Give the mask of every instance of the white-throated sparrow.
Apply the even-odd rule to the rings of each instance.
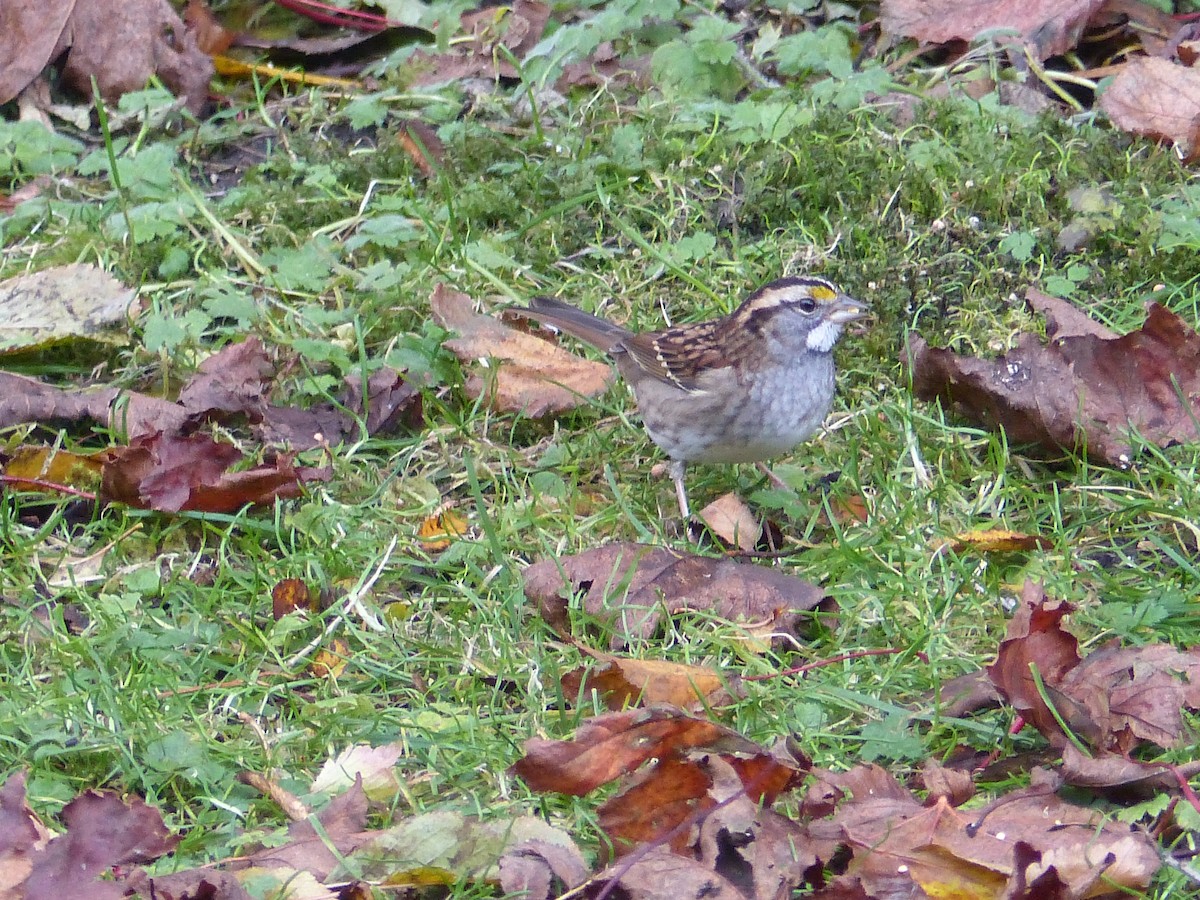
[[[510,311],[556,328],[609,354],[634,390],[648,436],[672,458],[669,468],[684,519],[690,518],[683,475],[686,464],[757,462],[785,453],[812,434],[826,417],[836,389],[832,350],[845,324],[866,314],[868,304],[850,297],[823,278],[801,276],[778,279],[753,292],[733,313],[710,321],[673,327],[659,332],[636,333],[550,297],[535,297],[528,308],[514,308]]]

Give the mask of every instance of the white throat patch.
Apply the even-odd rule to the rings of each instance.
[[[808,334],[806,341],[808,349],[818,352],[829,352],[837,341],[842,332],[842,324],[830,321],[823,321]]]

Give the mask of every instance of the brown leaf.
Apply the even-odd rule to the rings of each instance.
[[[727,737],[742,747],[750,744],[726,729],[709,721],[690,717],[667,707],[608,714],[585,721],[578,730],[575,739],[569,742],[532,739],[525,743],[525,756],[512,766],[512,771],[524,780],[531,790],[580,796],[635,770],[652,757],[662,759],[695,747],[709,746]]]
[[[264,848],[230,863],[233,868],[256,866],[267,868],[289,868],[309,872],[322,882],[339,865],[339,857],[349,856],[360,846],[375,836],[378,832],[362,832],[366,821],[368,805],[360,774],[350,789],[334,798],[316,817],[323,827],[324,835],[320,834],[308,820],[293,822],[288,829],[288,842],[282,846]]]
[[[598,661],[598,665],[581,667],[564,675],[561,680],[565,697],[574,698],[594,690],[603,696],[605,704],[611,709],[619,710],[631,705],[653,706],[663,704],[685,708],[701,703],[709,707],[718,707],[732,702],[725,685],[739,688],[738,678],[728,673],[720,673],[710,668],[658,660],[643,660],[614,656],[576,644],[580,650]]]
[[[27,879],[33,868],[32,855],[50,841],[51,833],[26,803],[26,772],[18,771],[9,777],[0,788],[0,849],[0,892],[6,897]]]
[[[1173,142],[1185,160],[1192,161],[1200,149],[1200,70],[1179,65],[1164,59],[1149,57],[1136,57],[1123,64],[1113,81],[1100,97],[1099,105],[1117,127],[1130,132]]]
[[[34,177],[19,188],[7,194],[0,192],[0,212],[8,214],[12,212],[21,204],[37,198],[54,184],[54,180],[48,173]],[[0,69],[0,81],[10,72],[10,68]],[[0,43],[0,58],[5,58],[3,47]],[[4,89],[0,84],[0,93]],[[1,42],[4,36],[0,36]]]
[[[273,618],[278,621],[287,615],[297,612],[317,612],[317,598],[304,580],[297,578],[285,578],[276,583],[271,592]]]
[[[920,41],[939,44],[954,41],[971,41],[984,31],[1003,29],[1015,31],[1020,41],[1032,47],[1038,59],[1043,60],[1062,53],[1076,45],[1088,20],[1103,4],[1104,0],[964,0],[883,0],[880,7],[880,23],[885,33],[916,38]]]
[[[1054,694],[1054,686],[1060,683],[1064,675],[1079,662],[1078,641],[1061,627],[1061,619],[1074,609],[1069,603],[1048,600],[1040,586],[1028,581],[1023,591],[1021,604],[1009,625],[1006,637],[1002,642],[995,662],[987,668],[989,676],[1004,698],[1055,747],[1062,747],[1068,738],[1038,691],[1031,667],[1035,667],[1044,684],[1056,701],[1063,699]],[[1096,728],[1078,717],[1076,705],[1068,701],[1063,705],[1055,704],[1056,709],[1074,728],[1087,730],[1094,739]]]
[[[1105,737],[1101,745],[1126,754],[1143,742],[1151,742],[1163,748],[1176,748],[1193,741],[1193,736],[1184,728],[1182,709],[1200,709],[1200,650],[1179,651],[1166,644],[1151,644],[1138,647],[1121,648],[1111,645],[1095,650],[1064,675],[1056,687],[1062,694],[1081,706],[1098,731]]]
[[[1184,730],[1182,709],[1200,709],[1200,650],[1179,651],[1162,643],[1122,649],[1110,643],[1080,660],[1077,640],[1062,627],[1062,618],[1072,607],[1048,600],[1040,588],[1029,582],[994,664],[987,671],[1001,693],[1054,747],[1064,748],[1070,740],[1037,690],[1030,667],[1036,667],[1055,710],[1073,734],[1099,749],[1128,754],[1144,741],[1165,748],[1177,747],[1192,739]]]
[[[1066,784],[1102,793],[1112,798],[1126,802],[1146,800],[1157,794],[1176,794],[1180,788],[1179,779],[1162,765],[1154,762],[1142,762],[1116,753],[1099,753],[1094,756],[1087,756],[1073,745],[1069,744],[1062,749],[1062,765],[1059,771]],[[1178,774],[1188,781],[1200,773],[1200,759],[1176,766]]]
[[[152,76],[157,76],[166,86],[183,99],[189,110],[198,114],[206,103],[208,85],[213,73],[212,61],[197,47],[194,35],[189,31],[167,0],[90,0],[75,5],[52,56],[66,49],[67,55],[61,74],[64,81],[84,96],[92,96],[91,78],[95,78],[102,96],[109,102],[116,102],[123,94],[143,89]]]
[[[929,347],[920,337],[910,337],[908,353],[915,393],[922,399],[945,398],[976,419],[994,427],[1002,427],[1013,442],[1037,442],[1050,449],[1085,447],[1089,457],[1113,465],[1128,465],[1132,451],[1127,438],[1131,427],[1157,446],[1196,440],[1200,412],[1200,336],[1175,314],[1153,303],[1142,328],[1109,341],[1090,334],[1062,337],[1045,346],[1032,334],[1021,334],[1014,350],[995,360],[983,360]]]
[[[1135,891],[1145,888],[1160,863],[1152,838],[1106,819],[1101,812],[1063,802],[1044,784],[1003,796],[987,810],[955,811],[943,797],[926,808],[879,769],[865,779],[852,772],[840,777],[852,799],[841,804],[833,820],[855,856],[848,871],[860,879],[871,896],[909,894],[918,888],[931,896],[1014,896],[1009,892],[1025,880],[1033,881],[1052,867],[1073,893],[1056,896],[1085,897],[1113,890],[1114,884]],[[1033,856],[1016,850],[1019,843],[1028,844]],[[1103,872],[1104,881],[1096,885],[1097,871]]]
[[[687,610],[703,610],[751,626],[769,625],[774,633],[799,634],[808,615],[814,610],[833,611],[822,589],[773,568],[676,552],[665,548],[627,543],[612,543],[568,558],[540,560],[524,571],[526,597],[537,603],[544,619],[561,634],[569,634],[568,597],[584,592],[583,606],[588,615],[612,626],[614,633],[610,644],[615,648],[653,635],[663,612],[674,614]]]
[[[726,493],[703,508],[698,515],[701,521],[718,537],[728,545],[748,552],[755,550],[762,532],[762,524],[744,501],[734,493]]]
[[[1090,335],[1105,340],[1116,339],[1119,335],[1101,323],[1093,319],[1069,301],[1046,294],[1034,288],[1029,288],[1026,292],[1026,300],[1030,307],[1045,318],[1047,325],[1047,333],[1051,340],[1084,335]]]
[[[94,391],[64,390],[44,384],[37,380],[0,371],[0,429],[27,422],[70,424],[91,421],[133,436],[162,431],[177,431],[186,420],[186,411],[176,404],[143,395],[108,389]]]
[[[227,469],[242,459],[242,453],[229,444],[223,444],[201,434],[184,437],[157,434],[134,440],[128,447],[103,450],[102,496],[106,500],[166,512],[190,511],[222,513],[237,512],[246,506],[272,502],[276,499],[299,496],[301,482],[329,477],[328,473],[296,468],[285,454],[277,456],[273,464],[232,472]]]
[[[521,411],[532,417],[574,410],[586,398],[600,395],[611,386],[614,376],[610,366],[581,358],[536,337],[506,326],[494,318],[476,313],[468,296],[440,284],[434,290],[431,300],[434,317],[445,328],[459,333],[460,337],[446,341],[445,345],[465,364],[489,360],[501,361],[500,367],[476,367],[469,376],[465,387],[472,399],[485,395],[494,409],[509,412]]]
[[[194,34],[197,45],[201,52],[211,56],[225,53],[233,44],[237,34],[228,30],[217,20],[206,0],[189,0],[182,16],[188,28]]]
[[[575,845],[565,846],[542,840],[528,840],[507,850],[499,861],[499,880],[502,891],[507,895],[523,895],[528,900],[549,900],[586,881],[589,870]],[[555,885],[555,879],[562,889]]]
[[[750,806],[770,805],[781,792],[797,784],[802,772],[793,761],[781,759],[726,728],[667,707],[608,714],[583,722],[573,741],[527,740],[525,756],[510,769],[534,790],[583,795],[604,784],[637,772],[598,811],[600,824],[620,853],[670,836],[670,845],[680,852],[696,843],[696,832],[679,826],[742,791]],[[640,766],[653,759],[652,765],[638,773]]]
[[[745,895],[758,898],[791,897],[792,890],[804,882],[806,871],[830,859],[833,851],[821,842],[814,842],[799,823],[767,809],[747,795],[744,789],[745,777],[719,756],[712,755],[703,760],[711,775],[710,797],[722,803],[701,821],[695,849],[699,851],[699,858],[742,890]]]
[[[597,876],[597,888],[603,890],[611,880],[618,879],[619,890],[609,894],[629,900],[745,900],[746,895],[726,879],[717,874],[704,862],[675,854],[662,847],[656,847],[641,855],[631,866],[618,862]]]
[[[417,119],[408,119],[397,124],[393,138],[409,155],[421,173],[427,177],[435,177],[445,157],[445,146],[433,128]]]
[[[204,360],[179,394],[179,402],[187,411],[193,421],[223,421],[232,416],[244,416],[252,422],[263,420],[266,404],[264,393],[274,374],[274,368],[260,340],[254,336],[243,341],[228,345]]]
[[[105,900],[123,897],[124,889],[113,882],[96,880],[113,866],[149,862],[171,851],[180,840],[168,831],[158,811],[136,797],[124,802],[115,792],[90,790],[78,796],[65,806],[60,816],[67,830],[30,855],[32,870],[22,886],[25,900],[63,900],[65,886],[72,886],[74,895]]]
[[[472,36],[472,41],[460,43],[454,53],[434,54],[417,51],[410,58],[416,71],[414,84],[427,85],[481,76],[511,78],[519,77],[518,71],[508,59],[509,53],[519,61],[537,44],[549,19],[550,5],[539,0],[517,0],[502,11],[493,6],[462,14],[460,24],[460,31]]]
[[[953,539],[942,544],[956,553],[972,552],[987,553],[1028,551],[1038,549],[1048,549],[1053,546],[1052,541],[1043,537],[1000,529],[987,529],[956,534]]]
[[[44,2],[29,0],[10,0],[0,7],[0,60],[5,61],[0,67],[0,104],[11,101],[34,80],[54,57],[59,38],[75,7],[75,0],[48,0]]]

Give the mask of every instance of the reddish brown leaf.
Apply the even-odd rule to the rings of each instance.
[[[722,727],[706,720],[693,718],[666,707],[609,714],[588,720],[581,725],[573,742],[532,739],[526,742],[524,757],[512,766],[512,771],[536,791],[561,793],[580,796],[635,770],[651,758],[666,758],[691,748],[711,745],[719,739],[729,737],[743,747],[749,744]]]
[[[113,792],[87,791],[68,803],[61,815],[67,831],[31,854],[32,870],[23,887],[25,900],[61,900],[65,896],[86,896],[100,900],[123,897],[124,889],[112,882],[104,882],[95,880],[113,866],[149,862],[171,851],[180,840],[168,831],[158,811],[148,806],[139,797],[124,801]]]
[[[614,376],[610,366],[578,357],[546,341],[509,327],[496,319],[475,312],[470,297],[438,284],[431,298],[434,317],[442,326],[461,335],[444,344],[464,363],[476,363],[482,360],[497,360],[503,364],[472,371],[466,385],[467,393],[474,398],[485,396],[496,410],[524,413],[532,417],[573,410],[587,398],[600,395],[612,384]]]
[[[1101,753],[1088,757],[1073,745],[1069,744],[1062,749],[1062,767],[1058,770],[1066,784],[1099,792],[1126,802],[1133,800],[1142,801],[1161,794],[1173,795],[1180,791],[1180,777],[1189,780],[1200,774],[1200,760],[1195,760],[1178,766],[1175,774],[1168,770],[1166,766],[1152,762],[1143,762],[1113,753]]]
[[[103,452],[102,496],[106,500],[166,512],[191,511],[221,513],[234,513],[246,506],[272,502],[276,499],[299,496],[301,482],[329,477],[327,473],[294,467],[289,457],[280,454],[272,464],[230,473],[227,468],[241,460],[243,454],[232,446],[202,435],[183,437],[157,434],[137,439],[126,448],[112,448]]]
[[[618,862],[597,876],[597,892],[604,890],[612,880],[617,880],[620,889],[609,893],[627,900],[745,900],[746,896],[738,887],[716,873],[704,862],[675,854],[659,846],[640,856],[631,866]]]
[[[915,38],[920,41],[939,44],[954,41],[971,41],[983,32],[1004,29],[1015,31],[1019,40],[1032,47],[1038,58],[1044,60],[1074,47],[1090,17],[1103,5],[1104,0],[964,0],[883,0],[880,7],[880,23],[885,33]]]
[[[1185,730],[1182,709],[1200,709],[1200,650],[1179,651],[1169,645],[1157,644],[1123,648],[1110,644],[1091,653],[1062,677],[1055,688],[1086,711],[1088,719],[1104,737],[1101,745],[1126,754],[1143,742],[1150,742],[1164,748],[1175,748],[1192,741],[1194,737]]]
[[[1101,96],[1099,105],[1116,126],[1126,131],[1173,142],[1185,160],[1192,161],[1200,150],[1200,70],[1153,57],[1135,57],[1122,65],[1113,81]]]
[[[817,609],[830,613],[832,608],[819,588],[773,568],[676,552],[665,548],[617,542],[571,557],[541,560],[524,571],[525,595],[539,606],[543,618],[562,634],[568,634],[567,597],[584,592],[584,609],[589,615],[609,624],[615,630],[611,643],[616,648],[636,639],[647,639],[655,632],[663,611],[674,614],[687,610],[704,610],[748,626],[768,626],[773,633],[798,634],[807,615]]]
[[[53,184],[53,179],[48,175],[38,175],[16,190],[8,194],[0,193],[0,213],[11,213],[21,204],[37,198]],[[7,68],[0,70],[0,82],[11,71]],[[3,37],[0,37],[0,58],[6,58],[2,46]],[[0,93],[4,89],[0,84]]]
[[[1090,897],[1100,871],[1104,875],[1103,891],[1118,885],[1136,891],[1144,888],[1160,865],[1152,838],[1108,820],[1098,811],[1066,803],[1053,794],[1052,787],[1037,783],[1025,790],[1008,794],[986,810],[955,811],[943,797],[926,808],[879,769],[865,779],[852,773],[839,777],[851,799],[841,804],[833,822],[854,854],[848,872],[860,879],[871,896],[911,895],[918,889],[930,896],[1014,896],[1013,891],[1053,868],[1072,893],[1061,896]],[[1016,849],[1024,842],[1032,853]]]
[[[274,374],[274,368],[260,340],[255,336],[243,341],[228,345],[202,362],[196,372],[179,393],[179,402],[187,411],[191,419],[197,422],[207,420],[223,421],[230,416],[244,416],[252,422],[263,420],[266,407],[265,392]]]
[[[1072,734],[1098,749],[1127,754],[1145,741],[1166,748],[1176,747],[1192,737],[1185,732],[1182,709],[1200,709],[1200,650],[1179,651],[1167,645],[1157,644],[1122,649],[1111,643],[1080,660],[1077,640],[1062,627],[1062,618],[1072,607],[1048,600],[1038,586],[1027,583],[1021,607],[1012,620],[995,662],[987,671],[1002,695],[1056,748],[1064,748],[1070,740],[1057,719],[1062,717]],[[1040,696],[1031,671],[1035,666],[1055,711]]]
[[[289,868],[309,872],[322,881],[338,866],[339,857],[350,856],[355,849],[376,836],[378,832],[364,832],[368,805],[360,774],[350,789],[334,798],[316,817],[323,827],[324,835],[319,834],[312,824],[307,820],[293,822],[288,828],[289,841],[282,846],[264,848],[231,864],[236,868],[259,866],[267,868]]]
[[[1040,586],[1028,581],[1024,587],[1021,605],[1010,622],[1005,640],[1001,643],[996,662],[986,670],[1003,697],[1032,725],[1056,747],[1061,747],[1067,740],[1053,713],[1040,696],[1031,667],[1035,667],[1043,682],[1057,701],[1055,687],[1067,672],[1079,663],[1078,641],[1061,627],[1061,619],[1074,609],[1070,604],[1047,600]],[[1095,738],[1095,728],[1077,717],[1077,705],[1067,699],[1064,709],[1056,703],[1056,710],[1076,727],[1086,729]]]
[[[187,412],[177,404],[138,394],[109,389],[87,392],[76,390],[63,390],[46,385],[35,379],[0,371],[0,428],[30,422],[67,424],[92,421],[134,437],[157,431],[174,431],[183,426]]]
[[[6,2],[0,12],[0,60],[5,61],[0,67],[0,103],[6,103],[13,99],[33,81],[53,58],[61,35],[76,5],[75,0],[47,0],[43,2],[22,1]]]
[[[1109,341],[1089,333],[1053,339],[1047,347],[1034,334],[1021,334],[1014,350],[995,360],[984,360],[930,347],[920,337],[911,337],[908,350],[915,394],[923,399],[946,398],[969,415],[993,427],[1002,427],[1013,442],[1035,442],[1053,450],[1082,447],[1093,458],[1112,465],[1129,465],[1132,450],[1128,439],[1130,428],[1158,446],[1196,440],[1200,412],[1200,335],[1162,305],[1151,304],[1143,328]]]
[[[598,809],[599,826],[612,841],[618,853],[625,853],[637,846],[652,843],[673,831],[678,824],[699,811],[710,809],[717,803],[707,795],[712,785],[710,774],[694,760],[672,755],[640,774],[632,783]],[[682,828],[670,838],[669,844],[675,852],[683,853],[695,837]]]
[[[195,112],[200,112],[207,100],[208,85],[213,73],[212,61],[196,45],[195,39],[167,0],[91,0],[75,5],[51,57],[67,50],[66,60],[61,72],[63,80],[81,94],[90,98],[94,76],[102,97],[114,103],[125,93],[143,89],[152,76],[156,76]],[[40,5],[29,3],[29,9],[40,11]]]
[[[410,156],[421,173],[427,177],[435,177],[445,155],[445,146],[434,129],[419,120],[410,119],[398,124],[395,133],[395,140]]]
[[[198,48],[204,53],[211,56],[225,53],[233,44],[236,34],[224,28],[216,18],[206,0],[188,0],[183,17],[185,24],[194,35]]]
[[[281,619],[286,615],[299,611],[316,612],[316,598],[305,581],[298,578],[286,578],[276,583],[271,592],[273,618],[277,621]]]

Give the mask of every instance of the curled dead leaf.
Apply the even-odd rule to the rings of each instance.
[[[664,611],[671,615],[690,610],[705,611],[742,626],[750,633],[766,632],[782,642],[804,633],[813,613],[829,618],[836,610],[836,604],[821,589],[774,568],[677,552],[666,548],[628,543],[613,543],[570,557],[540,560],[524,571],[526,597],[537,603],[543,618],[561,634],[569,634],[568,599],[582,592],[584,612],[613,629],[610,645],[615,648],[654,635]]]
[[[1177,315],[1153,302],[1142,328],[1109,340],[1092,333],[1052,334],[1048,346],[1032,334],[1021,334],[1011,352],[990,361],[931,347],[916,334],[909,338],[908,359],[915,393],[922,399],[943,398],[971,417],[993,428],[1003,428],[1012,442],[1037,443],[1050,450],[1084,448],[1089,457],[1111,465],[1128,466],[1131,462],[1130,429],[1160,447],[1196,440],[1200,413],[1200,335]]]
[[[435,319],[444,327],[459,334],[458,338],[447,340],[445,344],[464,364],[473,365],[466,384],[467,393],[474,398],[486,396],[490,404],[499,411],[518,412],[534,417],[573,410],[587,398],[601,395],[611,386],[614,376],[610,366],[581,358],[538,338],[510,327],[491,317],[476,313],[468,296],[440,284],[434,290],[431,301]],[[493,360],[501,363],[497,368],[491,364]]]

